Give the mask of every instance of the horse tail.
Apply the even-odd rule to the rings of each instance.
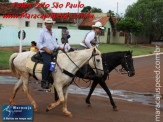
[[[11,55],[9,60],[9,64],[11,72],[15,77],[19,78],[20,76],[18,72],[15,67],[13,62],[16,57],[17,57],[18,53],[15,53]]]

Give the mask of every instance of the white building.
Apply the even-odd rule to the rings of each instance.
[[[29,27],[42,28],[44,27],[43,21],[44,21],[43,19],[39,17],[40,18],[36,18],[36,15],[40,15],[39,16],[47,14],[44,10],[43,8],[32,7],[35,5],[33,4],[31,4],[31,7],[27,8],[20,7],[22,8],[13,7],[14,3],[2,2],[0,2],[0,24],[2,24],[4,26],[15,26],[19,28]],[[26,14],[28,16],[24,17],[19,17],[23,14],[22,13]]]

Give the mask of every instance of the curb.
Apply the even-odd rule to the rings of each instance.
[[[0,73],[11,73],[11,70],[0,70]]]
[[[152,56],[156,55],[156,53],[158,54],[162,55],[160,54],[163,54],[163,52],[160,52],[158,53],[157,52],[152,54],[144,55],[137,56],[133,56],[133,58],[139,58]]]

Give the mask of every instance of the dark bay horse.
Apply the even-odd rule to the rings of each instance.
[[[96,77],[95,74],[92,69],[88,65],[88,71],[90,75],[91,76],[95,76],[90,78],[89,77],[85,79],[89,79],[93,80],[93,82],[88,95],[86,99],[86,103],[88,104],[92,104],[90,102],[90,98],[93,92],[97,85],[98,84],[103,88],[109,97],[110,99],[111,105],[112,105],[114,110],[117,110],[117,106],[115,104],[110,91],[105,82],[107,78],[109,73],[119,65],[121,65],[123,70],[124,69],[127,73],[129,77],[131,77],[135,75],[135,71],[133,63],[132,52],[130,51],[121,51],[117,52],[104,53],[102,54],[102,58],[104,73],[103,77],[101,78]],[[83,70],[83,68],[81,68],[81,70],[76,73],[76,76],[80,78],[84,78],[84,76],[82,72]],[[57,96],[54,98],[57,99]]]

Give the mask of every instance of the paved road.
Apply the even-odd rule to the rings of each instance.
[[[115,101],[118,107],[119,111],[116,112],[112,110],[112,108],[110,104],[109,103],[109,99],[104,97],[92,96],[91,101],[93,106],[89,107],[85,104],[85,95],[79,95],[69,94],[68,105],[68,109],[72,112],[73,116],[72,118],[65,117],[62,113],[61,110],[61,106],[54,109],[47,113],[45,111],[46,107],[49,103],[53,102],[53,96],[50,94],[37,91],[33,91],[34,87],[30,85],[30,92],[35,99],[37,103],[39,106],[39,110],[38,112],[34,112],[34,122],[44,122],[49,121],[49,122],[53,121],[60,122],[70,122],[68,121],[74,122],[78,121],[79,122],[154,122],[155,120],[155,107],[151,106],[143,105],[141,103],[133,102],[129,102],[115,99]],[[136,72],[136,76],[129,78],[129,77],[125,75],[121,75],[114,71],[111,73],[109,81],[106,81],[110,89],[123,89],[128,91],[147,92],[155,92],[155,75],[153,72],[155,69],[155,58],[154,56],[150,56],[150,57],[134,59],[134,63]],[[13,87],[13,85],[0,85],[0,105],[7,104],[9,103],[9,98],[11,94]],[[17,93],[17,95],[15,100],[16,104],[29,104],[29,102],[24,94],[20,88],[18,95]],[[163,60],[163,55],[161,55],[161,60]],[[161,63],[161,68],[163,65],[161,61]],[[163,118],[161,115],[161,120],[163,120]],[[163,84],[161,81],[161,85],[163,86]],[[0,110],[0,116],[2,113],[1,112]],[[86,84],[82,83],[84,84],[82,85],[88,85]],[[162,68],[161,71],[162,73]],[[162,99],[161,102],[162,104]],[[162,114],[162,109],[161,112]]]

